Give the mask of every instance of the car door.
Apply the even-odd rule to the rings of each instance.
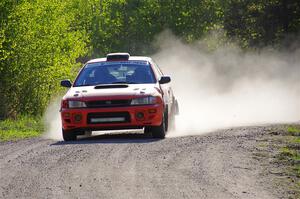
[[[168,113],[171,113],[171,109],[173,104],[173,100],[174,100],[172,88],[170,83],[165,83],[167,84],[160,84],[160,87],[163,92],[163,96],[165,104],[168,106]],[[163,75],[164,75],[160,68],[159,67],[155,62],[152,63],[154,71],[158,80],[158,82]]]

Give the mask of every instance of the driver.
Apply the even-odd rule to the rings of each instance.
[[[116,81],[116,78],[112,75],[111,75],[106,67],[100,66],[94,71],[95,83],[98,84],[108,84],[112,83]]]

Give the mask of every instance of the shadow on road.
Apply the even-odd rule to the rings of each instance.
[[[148,135],[132,133],[128,133],[124,134],[125,133],[121,134],[110,134],[96,135],[89,137],[79,138],[75,141],[69,141],[67,142],[63,141],[59,141],[55,143],[51,144],[51,146],[64,145],[83,144],[107,144],[116,143],[120,144],[125,143],[148,143],[158,141],[161,139],[155,139]]]

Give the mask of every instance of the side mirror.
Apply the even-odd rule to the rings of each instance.
[[[162,76],[160,80],[159,81],[160,84],[165,84],[170,82],[171,80],[170,76]]]
[[[70,80],[62,80],[60,84],[61,86],[69,88],[73,85],[72,84]]]

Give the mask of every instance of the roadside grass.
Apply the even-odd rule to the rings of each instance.
[[[10,119],[0,120],[0,141],[9,141],[40,136],[43,131],[43,123],[41,118],[40,117],[20,116],[16,119]]]
[[[300,126],[298,125],[291,125],[286,128],[281,135],[282,139],[281,147],[279,147],[279,151],[277,156],[276,156],[278,161],[283,165],[284,165],[285,171],[285,175],[289,176],[291,180],[291,190],[293,190],[295,194],[296,198],[300,198]]]
[[[256,150],[253,154],[255,159],[262,161],[264,165],[268,165],[266,172],[273,175],[273,185],[281,192],[285,194],[285,198],[295,198],[300,199],[300,124],[294,124],[292,125],[281,125],[271,127],[266,130],[267,134],[257,140],[258,142],[256,148]]]
[[[300,127],[298,126],[289,126],[287,129],[288,134],[292,135],[293,136],[300,136]]]

